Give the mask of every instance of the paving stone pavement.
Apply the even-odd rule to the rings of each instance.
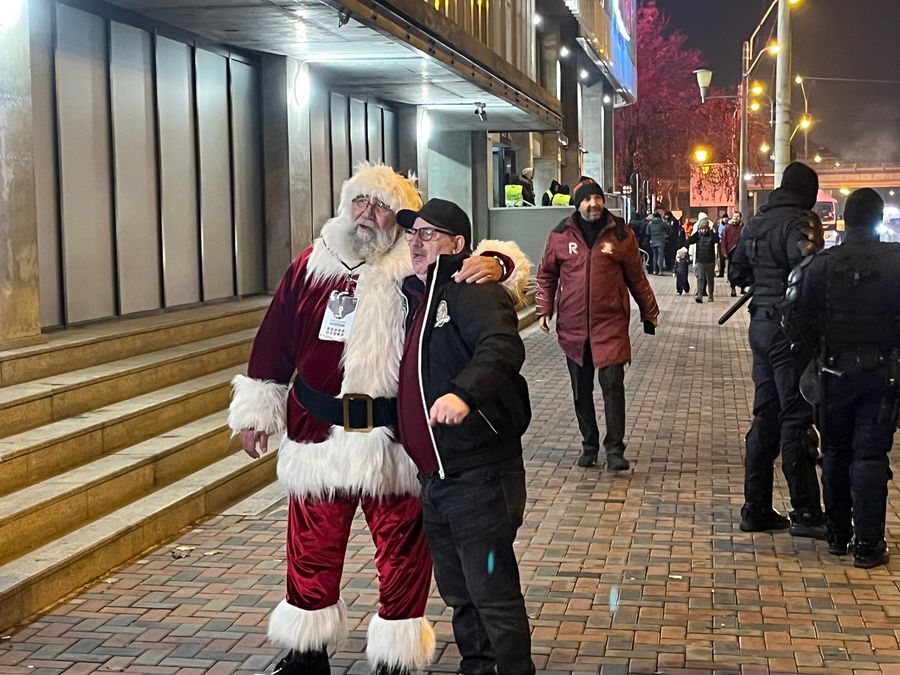
[[[535,662],[543,675],[721,673],[900,673],[900,554],[885,568],[854,570],[851,557],[828,556],[825,543],[778,534],[743,534],[736,527],[742,496],[742,438],[749,425],[752,397],[745,313],[720,328],[714,323],[730,299],[696,305],[692,296],[676,297],[672,277],[650,277],[663,311],[658,335],[645,337],[633,316],[634,362],[627,371],[629,473],[610,474],[600,466],[585,470],[574,466],[580,445],[563,357],[553,337],[529,330],[525,373],[531,388],[534,416],[526,441],[529,498],[525,520],[516,545],[533,633]],[[258,513],[229,512],[201,524],[29,624],[0,639],[0,675],[34,675],[104,673],[243,675],[266,671],[279,657],[279,650],[265,643],[266,618],[283,593],[283,542],[287,509],[280,499]],[[377,591],[370,538],[360,517],[355,524],[345,566],[344,596],[349,610],[351,637],[333,660],[333,674],[364,675],[365,628],[376,609]],[[452,673],[457,662],[448,611],[434,590],[427,610],[438,635],[438,662],[427,672]],[[900,544],[900,493],[891,486],[887,539]],[[784,480],[777,475],[776,504],[788,509]]]

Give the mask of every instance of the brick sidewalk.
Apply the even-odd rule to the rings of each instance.
[[[634,470],[618,475],[573,466],[580,447],[563,357],[553,337],[528,332],[526,373],[535,414],[526,442],[529,500],[517,547],[533,631],[535,662],[545,675],[643,673],[900,673],[900,553],[887,568],[855,570],[850,557],[829,557],[824,543],[777,534],[740,534],[736,524],[742,497],[741,439],[749,425],[752,399],[745,313],[720,329],[714,322],[731,300],[721,293],[715,304],[696,305],[691,296],[675,297],[672,277],[650,277],[663,311],[660,334],[645,337],[633,320],[634,364],[627,370],[628,452]],[[283,540],[286,521],[285,501],[281,500],[257,513],[242,515],[235,510],[208,521],[9,636],[0,638],[0,675],[111,673],[243,675],[266,671],[280,656],[265,640],[265,619],[283,593]],[[365,674],[365,629],[377,603],[371,539],[358,517],[346,559],[344,596],[349,609],[351,638],[332,661],[335,674]],[[439,661],[430,672],[452,673],[457,662],[447,610],[434,591],[427,612],[436,625]],[[900,495],[894,483],[888,517],[888,540],[900,545]],[[784,480],[776,473],[776,505],[788,510]]]

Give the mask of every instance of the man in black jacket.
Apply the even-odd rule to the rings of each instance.
[[[526,490],[521,438],[532,417],[527,385],[519,373],[526,352],[518,333],[515,300],[500,284],[453,284],[453,277],[470,251],[470,219],[457,204],[434,198],[417,211],[401,210],[396,219],[407,231],[415,275],[406,279],[403,290],[408,302],[407,335],[401,362],[398,402],[398,430],[402,442],[419,469],[426,537],[432,554],[438,591],[453,610],[453,631],[461,656],[460,673],[470,674],[529,675],[536,671],[531,658],[530,631],[512,542],[523,519]],[[524,282],[528,274],[528,261],[516,261],[515,275]]]
[[[746,438],[744,504],[741,514],[740,530],[749,532],[790,529],[791,535],[825,539],[826,531],[815,464],[817,450],[808,437],[813,421],[812,407],[802,398],[799,389],[800,377],[812,354],[793,350],[780,325],[783,300],[790,272],[806,256],[821,250],[823,244],[821,223],[811,209],[815,205],[818,188],[818,176],[812,169],[796,161],[785,169],[781,186],[772,192],[768,201],[745,227],[731,262],[731,283],[740,286],[753,285],[753,297],[750,306],[749,340],[753,358],[752,375],[755,384],[754,419]],[[774,462],[781,451],[782,469],[788,485],[792,507],[789,520],[773,509]]]
[[[719,244],[719,237],[716,231],[711,225],[708,218],[702,217],[697,224],[697,228],[686,242],[687,246],[696,245],[695,256],[695,274],[697,279],[696,302],[702,304],[702,295],[707,294],[710,302],[714,301],[716,252]]]

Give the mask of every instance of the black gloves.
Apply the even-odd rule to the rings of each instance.
[[[652,321],[646,318],[643,322],[643,329],[646,334],[653,335],[655,334],[655,327]]]

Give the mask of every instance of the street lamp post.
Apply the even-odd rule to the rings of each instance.
[[[751,62],[751,46],[750,41],[744,41],[742,48],[742,75],[740,96],[741,112],[739,144],[738,193],[738,208],[742,214],[747,213],[747,182],[744,177],[748,170],[749,118],[748,112],[749,98],[749,82]]]
[[[777,31],[777,40],[780,48],[777,54],[775,98],[776,105],[775,116],[775,131],[774,152],[775,156],[774,183],[775,188],[780,185],[784,170],[790,159],[790,148],[791,122],[790,116],[791,98],[791,53],[790,0],[778,0]]]

